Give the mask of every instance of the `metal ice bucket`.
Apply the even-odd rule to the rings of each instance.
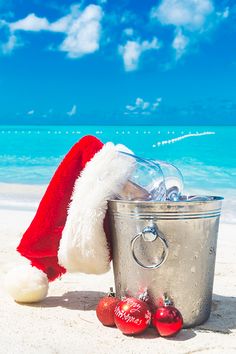
[[[157,306],[162,300],[165,293],[173,302],[175,307],[179,309],[183,316],[185,328],[201,324],[208,319],[210,314],[218,230],[222,201],[223,197],[213,197],[209,201],[174,202],[164,202],[109,200],[108,207],[112,235],[113,253],[113,264],[116,292],[119,297],[128,295],[135,296],[147,288],[152,306]]]

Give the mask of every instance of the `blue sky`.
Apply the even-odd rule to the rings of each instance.
[[[75,1],[0,0],[0,124],[143,124],[147,125],[190,124],[236,124],[236,6],[232,0],[154,0],[121,0],[117,1],[105,0],[74,2]]]

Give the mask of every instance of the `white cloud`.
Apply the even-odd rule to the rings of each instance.
[[[126,108],[127,110],[132,112],[133,111],[136,109],[136,106],[128,105],[126,105]]]
[[[228,18],[230,13],[229,8],[230,7],[226,7],[222,14],[223,19],[224,18]]]
[[[151,108],[152,111],[156,111],[158,107],[159,107],[161,102],[162,102],[162,98],[160,97],[158,98],[152,103]]]
[[[216,13],[218,17],[224,19],[228,18],[230,14],[229,7],[227,7],[222,11],[224,12],[218,12]]]
[[[60,18],[56,21],[51,23],[49,26],[48,30],[53,31],[51,32],[67,33],[68,30],[71,22],[72,16],[71,12],[70,14]]]
[[[48,21],[46,18],[42,18],[38,17],[33,13],[31,14],[30,14],[23,19],[17,21],[9,24],[9,28],[13,31],[19,30],[28,31],[35,31],[35,32],[43,30],[49,30],[49,26],[50,26]]]
[[[22,42],[19,39],[15,34],[10,34],[10,35],[6,43],[3,43],[1,46],[1,51],[4,55],[8,55],[12,53],[13,50],[17,47],[18,47],[22,46]]]
[[[175,37],[172,43],[172,46],[173,48],[176,52],[176,58],[177,60],[183,56],[181,55],[184,55],[186,51],[186,49],[189,43],[189,38],[187,37],[183,34],[181,29],[178,29],[177,28]]]
[[[126,71],[133,71],[137,69],[138,69],[140,56],[145,52],[149,50],[157,50],[161,47],[156,37],[155,36],[151,42],[150,42],[146,40],[141,42],[140,40],[134,41],[127,41],[125,45],[121,46],[119,46],[119,52],[122,56],[123,57],[124,65]]]
[[[175,59],[177,60],[181,58],[190,48],[200,40],[202,34],[216,27],[221,21],[229,16],[229,8],[227,7],[221,12],[216,12],[214,6],[213,0],[162,0],[157,6],[152,8],[150,15],[153,20],[157,20],[163,25],[171,25],[175,27],[175,36],[172,42],[172,47],[175,52]]]
[[[67,112],[67,115],[70,116],[74,116],[76,114],[77,110],[77,106],[75,105],[73,105],[71,110]]]
[[[130,36],[128,37],[133,36],[134,32],[133,28],[129,28],[131,27],[124,29],[123,33],[127,36]]]
[[[92,53],[99,49],[99,43],[101,31],[101,27],[100,22],[102,18],[103,14],[101,9],[102,8],[96,5],[89,5],[78,18],[73,19],[69,28],[67,32],[67,36],[60,46],[60,50],[67,52],[69,57],[73,58],[77,58],[85,54]]]
[[[139,98],[136,98],[135,103],[132,107],[132,105],[127,105],[126,108],[128,111],[133,112],[138,110],[139,111],[143,111],[147,109],[149,107],[150,103],[145,101],[141,98],[137,97]]]
[[[208,16],[214,12],[214,6],[212,0],[163,0],[159,6],[153,8],[151,12],[151,17],[159,20],[161,24],[165,25],[169,25],[180,26],[187,29],[192,31],[197,30],[201,30],[204,25],[206,21]]]
[[[31,110],[27,112],[28,115],[32,115],[36,112],[33,110]]]
[[[73,58],[78,58],[86,54],[92,53],[99,49],[99,45],[101,33],[101,22],[103,15],[102,9],[99,5],[90,4],[82,11],[79,5],[75,5],[71,6],[69,14],[51,23],[44,17],[40,18],[33,13],[20,20],[8,24],[11,34],[13,34],[17,31],[31,31],[35,32],[42,31],[59,32],[65,34],[65,38],[58,48],[59,50],[67,53],[68,57]]]
[[[145,102],[142,98],[137,98],[135,103],[137,108],[139,108],[143,110],[145,110],[149,107],[150,103],[149,102]]]
[[[7,25],[7,24],[6,20],[2,19],[0,19],[0,28],[1,28]]]
[[[161,97],[157,98],[156,99],[154,102],[149,102],[144,100],[143,98],[137,97],[135,101],[134,105],[126,105],[126,109],[124,113],[126,115],[150,115],[155,111],[156,111],[160,104],[162,100],[162,98]]]

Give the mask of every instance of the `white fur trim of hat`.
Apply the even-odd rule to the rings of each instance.
[[[89,274],[99,274],[107,272],[110,267],[110,256],[105,233],[103,226],[103,222],[107,209],[107,201],[115,197],[122,189],[132,173],[134,166],[134,159],[128,155],[122,154],[118,151],[122,151],[131,154],[133,153],[123,145],[115,145],[109,142],[104,145],[100,151],[95,154],[91,161],[89,161],[75,183],[67,218],[60,242],[58,254],[59,263],[69,272],[81,272]]]

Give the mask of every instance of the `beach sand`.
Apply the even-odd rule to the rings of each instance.
[[[0,262],[0,342],[1,347],[0,352],[13,354],[18,353],[30,354],[37,353],[47,354],[92,353],[184,353],[236,353],[236,228],[236,224],[220,224],[216,263],[212,312],[209,320],[204,324],[196,328],[183,330],[175,337],[168,339],[158,337],[154,329],[149,329],[141,335],[135,337],[125,336],[117,329],[102,326],[96,317],[95,308],[100,297],[110,289],[114,284],[112,271],[102,276],[97,276],[78,274],[66,274],[61,279],[51,283],[48,296],[43,302],[32,305],[21,305],[14,302],[4,291],[3,280],[7,271],[17,264],[25,262],[23,258],[18,255],[15,249],[23,233],[33,218],[36,208],[46,186],[25,186],[0,184],[0,231],[1,235]]]

